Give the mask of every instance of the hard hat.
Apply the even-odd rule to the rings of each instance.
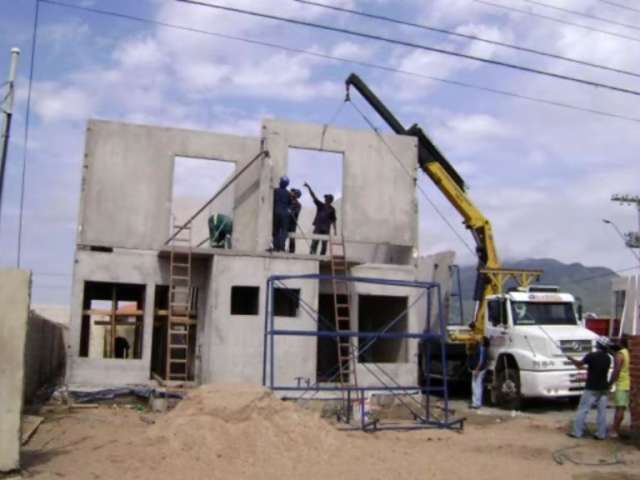
[[[282,176],[280,179],[280,187],[283,188],[287,187],[288,186],[290,182],[288,177],[286,176]]]

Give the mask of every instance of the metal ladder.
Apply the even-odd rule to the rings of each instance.
[[[329,242],[329,256],[332,279],[332,288],[336,326],[336,332],[351,331],[351,299],[349,283],[338,279],[340,277],[346,277],[348,270],[345,245],[343,236],[339,241],[330,233]],[[357,390],[358,385],[356,368],[357,358],[357,345],[352,337],[343,337],[337,336],[338,364],[338,380],[346,395],[343,399],[347,410],[346,419],[350,420],[350,409],[351,389],[356,389],[356,401],[358,397]]]
[[[166,353],[166,380],[180,380],[187,381],[189,374],[189,336],[191,326],[195,323],[191,317],[191,296],[192,288],[191,284],[192,266],[191,226],[174,226],[176,233],[171,243],[170,260],[170,271],[168,299],[168,313]]]

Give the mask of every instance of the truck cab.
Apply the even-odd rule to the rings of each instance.
[[[496,404],[509,408],[518,408],[522,398],[544,397],[574,397],[582,394],[587,372],[578,370],[566,359],[565,354],[580,358],[593,349],[597,335],[581,326],[576,313],[574,297],[567,293],[560,293],[556,287],[538,286],[523,287],[501,294],[487,297],[487,307],[485,311],[485,335],[490,339],[488,375],[492,400]]]

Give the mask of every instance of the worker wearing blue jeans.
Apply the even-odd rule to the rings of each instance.
[[[478,409],[482,407],[483,387],[483,380],[487,370],[489,341],[488,337],[482,337],[476,344],[474,352],[470,357],[469,366],[472,376],[472,381],[471,385],[472,389],[472,397],[470,407],[473,409]]]
[[[577,368],[587,367],[587,378],[577,411],[573,429],[568,435],[574,438],[581,438],[584,434],[586,418],[593,404],[597,405],[597,431],[594,437],[603,441],[607,436],[607,429],[606,412],[609,386],[608,379],[608,374],[611,363],[611,359],[608,353],[609,347],[609,340],[602,336],[596,342],[596,351],[588,353],[580,360],[566,356]]]

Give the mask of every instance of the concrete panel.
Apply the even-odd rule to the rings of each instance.
[[[30,301],[30,272],[15,270],[2,270],[0,274],[0,327],[0,391],[0,472],[8,471],[19,468],[21,416],[23,401],[24,367],[24,352]]]
[[[259,139],[194,131],[91,120],[87,128],[86,149],[83,170],[78,243],[82,244],[144,249],[158,248],[167,238],[170,230],[171,196],[174,160],[175,156],[206,158],[235,162],[239,166],[256,155],[260,148]],[[236,195],[245,200],[237,206],[241,210],[254,208],[257,197],[247,192],[252,185],[243,184],[236,191]]]
[[[314,260],[301,260],[274,258],[267,256],[249,256],[215,255],[209,284],[207,316],[204,334],[200,338],[202,353],[202,383],[230,382],[261,383],[262,376],[265,299],[267,278],[274,274],[318,274],[318,262]],[[275,339],[277,364],[274,371],[276,382],[295,384],[295,377],[301,376],[315,380],[316,366],[316,337],[288,337]],[[231,315],[231,286],[256,286],[260,288],[258,315]],[[313,310],[317,310],[318,295],[317,280],[286,281],[287,288],[300,288],[300,299]],[[276,317],[276,328],[284,328],[316,330],[318,325],[299,308],[297,317]]]
[[[450,302],[450,296],[452,288],[452,278],[450,266],[454,264],[455,258],[455,252],[451,251],[445,251],[431,255],[420,257],[417,262],[416,281],[433,282],[440,284],[440,291],[442,314],[446,323],[449,314]],[[432,305],[431,324],[431,329],[435,334],[440,332],[438,304],[435,299],[435,291]],[[418,303],[417,308],[420,318],[425,319],[427,312],[427,306],[426,301]]]
[[[424,320],[415,306],[424,299],[422,295],[424,290],[416,288],[360,283],[354,283],[352,290],[352,328],[358,329],[357,321],[359,313],[358,308],[358,295],[402,296],[408,298],[407,326],[409,332],[421,332]],[[408,353],[406,362],[392,363],[382,363],[378,364],[397,382],[402,385],[416,385],[418,374],[418,340],[406,340]],[[351,271],[353,276],[380,278],[407,281],[415,281],[415,269],[410,266],[381,265],[368,264],[354,267]],[[367,369],[363,364],[358,363],[357,367],[358,383],[362,386],[375,386],[381,384],[380,379],[384,379],[385,383],[391,382],[374,366],[369,364]],[[367,341],[363,339],[360,347]],[[389,323],[394,318],[388,318]]]
[[[72,297],[70,329],[69,333],[67,379],[69,383],[82,384],[119,385],[129,383],[149,383],[150,373],[154,308],[155,285],[168,285],[168,258],[158,256],[156,252],[142,251],[117,250],[112,253],[104,253],[80,250],[76,254]],[[84,287],[86,281],[141,284],[145,285],[145,305],[142,355],[142,359],[102,359],[79,357]],[[199,287],[201,292],[205,292],[207,287],[209,259],[199,259],[193,263],[193,285]]]
[[[289,147],[323,150],[343,153],[343,168],[342,229],[352,256],[358,256],[358,242],[402,246],[410,251],[417,245],[417,204],[415,194],[415,187],[417,163],[417,140],[413,137],[385,135],[384,139],[394,153],[392,153],[373,131],[341,129],[319,124],[306,124],[275,120],[265,120],[263,127],[263,136],[270,158],[263,171],[261,179],[258,232],[258,249],[267,249],[271,241],[272,193],[280,176],[286,174]]]

